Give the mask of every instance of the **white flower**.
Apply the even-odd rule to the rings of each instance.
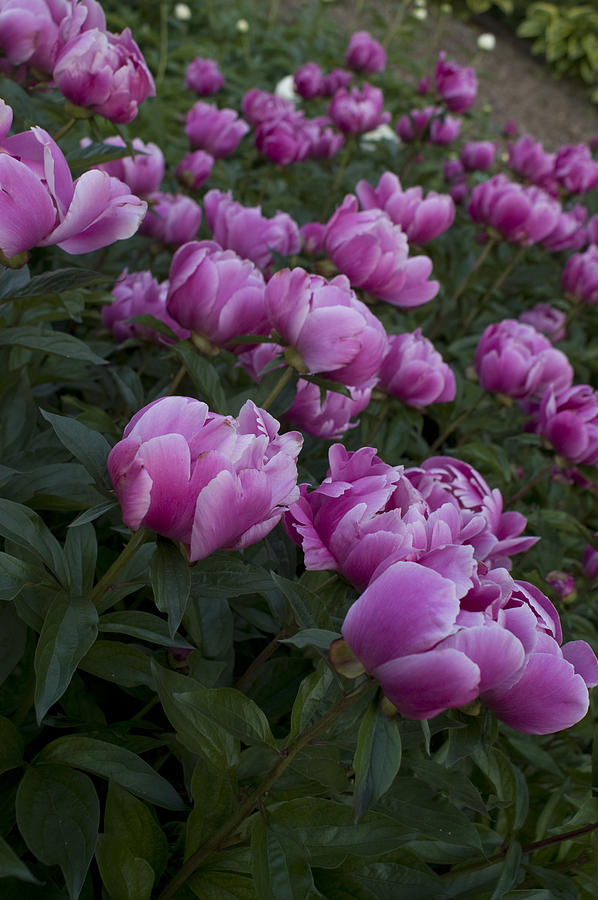
[[[290,74],[281,79],[277,84],[274,91],[275,95],[284,99],[295,103],[300,99],[294,88],[294,76]]]
[[[452,4],[450,3],[442,3],[440,7],[441,12],[448,15],[452,13]]]
[[[249,29],[249,24],[247,20],[243,18],[237,19],[236,26],[235,26],[237,31],[242,34],[247,33]]]
[[[480,50],[488,51],[492,51],[495,49],[496,41],[494,34],[490,33],[483,33],[479,35],[477,41],[477,45]]]
[[[376,147],[376,143],[382,140],[387,140],[398,144],[399,139],[395,131],[387,124],[379,125],[375,130],[365,133],[361,136],[361,145],[363,149],[370,150],[374,150]]]
[[[187,4],[183,3],[177,3],[174,8],[174,16],[181,21],[186,21],[190,20],[192,16],[192,12],[190,8]]]
[[[417,7],[412,12],[412,16],[419,21],[423,21],[427,19],[428,13],[427,9],[423,7]]]
[[[427,4],[426,0],[414,0],[414,3],[415,7],[425,8]]]

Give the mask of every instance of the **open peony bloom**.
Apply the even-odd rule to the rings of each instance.
[[[187,114],[185,122],[185,133],[190,142],[192,149],[202,149],[215,158],[221,158],[229,155],[234,152],[245,134],[249,131],[249,126],[244,120],[239,118],[235,110],[225,108],[221,109],[214,105],[200,100],[196,102]]]
[[[364,384],[349,388],[351,396],[346,396],[334,391],[326,391],[323,402],[318,385],[299,379],[297,385],[297,393],[290,408],[284,414],[285,420],[297,426],[307,433],[326,440],[339,440],[348,430],[357,426],[359,420],[351,423],[350,419],[364,410],[369,403],[375,379],[370,380]]]
[[[231,192],[224,193],[218,190],[211,190],[205,195],[204,204],[206,218],[214,239],[218,243],[225,249],[232,249],[241,256],[251,260],[262,270],[272,263],[271,249],[283,255],[290,255],[298,252],[300,248],[300,236],[298,226],[288,214],[280,211],[273,217],[269,219],[262,215],[260,207],[245,207],[233,200]]]
[[[221,548],[238,550],[257,542],[275,527],[286,508],[298,496],[296,460],[304,440],[297,431],[278,435],[279,422],[247,400],[237,418],[210,412],[206,404],[189,397],[169,396],[155,401],[138,412],[125,428],[123,438],[111,451],[108,458],[108,470],[122,509],[123,520],[133,530],[145,527],[184,545],[189,562],[194,562]]]
[[[379,681],[384,692],[402,715],[417,719],[429,719],[450,708],[464,706],[479,697],[503,722],[522,732],[541,734],[555,732],[571,726],[584,717],[589,705],[588,688],[598,684],[598,662],[591,647],[583,640],[563,644],[558,614],[548,599],[530,583],[514,582],[506,597],[477,612],[462,610],[452,577],[409,561],[397,561],[373,581],[348,611],[342,630],[344,638],[366,669]]]
[[[558,194],[558,186],[554,176],[555,154],[544,151],[542,143],[534,141],[530,135],[524,135],[515,142],[509,145],[508,156],[509,166],[517,173],[531,183],[543,188],[555,196]]]
[[[301,498],[291,506],[284,521],[287,534],[303,548],[306,569],[332,569],[362,590],[394,562],[408,560],[430,568],[453,580],[458,597],[466,609],[479,610],[503,595],[511,581],[505,566],[510,566],[510,555],[528,549],[538,538],[518,538],[526,523],[525,517],[517,512],[502,513],[502,498],[499,490],[492,491],[476,470],[461,461],[447,457],[433,457],[420,467],[404,471],[402,466],[389,466],[377,457],[374,449],[366,447],[352,453],[338,443],[329,450],[330,470],[321,485],[310,491],[307,485],[300,485]]]
[[[435,296],[439,288],[438,282],[427,280],[432,268],[431,260],[425,256],[419,256],[408,259],[408,245],[406,236],[401,227],[393,223],[386,213],[378,209],[358,211],[357,197],[348,194],[327,224],[322,241],[323,249],[340,271],[347,275],[353,287],[361,288],[394,305],[405,308],[418,306],[427,302]]]
[[[473,188],[467,210],[473,221],[499,234],[508,241],[524,245],[530,245],[546,238],[557,228],[562,211],[559,203],[542,189],[534,186],[525,187],[518,183],[509,181],[504,175],[498,174]]]
[[[456,386],[454,374],[430,341],[422,335],[420,328],[414,332],[390,336],[386,353],[379,371],[379,387],[408,405],[421,407],[438,402],[448,402],[455,399]]]
[[[461,150],[460,159],[464,167],[468,171],[484,171],[492,166],[494,162],[496,154],[496,146],[492,141],[470,141],[465,144]]]
[[[34,127],[27,131],[2,140],[0,148],[0,182],[3,188],[0,194],[0,251],[8,258],[37,246],[58,245],[67,252],[74,254],[87,253],[133,235],[137,230],[146,212],[147,204],[130,193],[128,186],[105,172],[93,168],[73,181],[66,159],[56,143],[44,129]]]
[[[476,350],[475,365],[482,387],[487,391],[501,393],[519,400],[523,400],[542,395],[546,389],[552,388],[556,391],[563,391],[571,385],[573,378],[573,370],[565,354],[554,347],[548,339],[531,325],[512,319],[508,319],[488,326],[483,333]]]
[[[111,292],[114,299],[110,305],[102,307],[102,322],[111,332],[115,340],[120,342],[133,337],[161,344],[172,344],[173,340],[150,327],[130,320],[132,316],[150,315],[166,324],[181,340],[189,337],[189,332],[181,327],[168,314],[166,307],[166,300],[169,282],[158,283],[148,270],[129,273],[126,268],[121,274]]]
[[[561,147],[556,155],[554,165],[554,176],[557,182],[567,191],[574,194],[586,193],[598,186],[598,163],[593,159],[590,149],[586,144],[580,144]]]
[[[222,348],[232,337],[242,334],[267,334],[268,326],[264,294],[265,284],[261,273],[250,260],[241,258],[233,250],[224,250],[214,241],[192,241],[179,248],[173,257],[169,273],[168,312],[180,325],[206,337],[216,345]],[[236,349],[245,350],[246,344]]]
[[[539,303],[519,316],[519,321],[523,322],[530,325],[550,339],[553,344],[565,338],[565,314],[559,310],[547,303]]]
[[[148,196],[150,207],[140,227],[140,233],[162,243],[172,245],[181,245],[192,240],[196,236],[202,217],[201,207],[189,197],[183,194],[172,194],[156,191]]]
[[[383,46],[366,31],[359,31],[352,34],[346,52],[346,64],[351,68],[366,74],[372,74],[384,70],[386,66],[386,52]]]
[[[355,295],[346,276],[339,275],[329,282],[321,276],[310,274],[300,268],[282,270],[274,274],[267,284],[265,293],[267,313],[271,326],[281,338],[300,358],[296,366],[298,370],[312,374],[323,373],[334,380],[351,385],[362,384],[377,373],[386,345],[386,333],[381,323]]]
[[[324,87],[324,77],[320,66],[314,62],[307,62],[301,66],[293,76],[294,87],[298,94],[304,99],[311,99],[322,94]]]
[[[106,21],[102,6],[95,0],[42,0],[3,0],[0,4],[0,48],[10,65],[17,66],[24,64],[41,72],[51,73],[57,57],[66,41],[74,39],[78,34],[91,28],[106,31]]]
[[[532,417],[533,430],[547,438],[559,454],[576,464],[598,465],[598,393],[588,384],[578,384],[560,392],[550,388],[546,391]]]
[[[583,253],[578,253],[571,256],[565,266],[561,278],[561,283],[565,292],[579,301],[593,305],[598,305],[598,246],[592,245]]]
[[[185,85],[189,90],[193,91],[199,96],[208,96],[217,93],[226,81],[219,69],[216,60],[197,57],[188,66],[185,75]]]
[[[152,75],[138,46],[133,39],[128,27],[120,35],[103,31],[97,28],[90,28],[65,44],[57,58],[52,74],[56,85],[66,98],[76,105],[89,108],[95,113],[103,116],[115,123],[126,124],[132,121],[138,113],[138,107],[145,99],[156,95],[155,87]]]
[[[158,190],[163,179],[165,168],[165,160],[161,149],[155,144],[151,142],[146,144],[140,138],[133,138],[132,145],[134,150],[139,152],[134,155],[93,166],[128,184],[132,193],[145,198],[149,194]],[[125,148],[126,144],[122,137],[118,135],[104,139],[104,143],[111,146]],[[92,143],[88,137],[80,141],[83,147],[87,146]]]
[[[394,173],[387,171],[381,175],[377,188],[373,188],[367,181],[363,180],[357,184],[356,190],[362,209],[381,209],[387,214],[393,223],[401,226],[409,241],[419,245],[426,243],[446,231],[453,222],[455,215],[455,208],[452,197],[431,191],[424,199],[422,188],[418,185],[404,191],[398,178]]]
[[[465,113],[475,102],[477,91],[477,80],[474,69],[470,67],[463,67],[452,61],[446,59],[446,54],[443,50],[439,55],[435,70],[434,77],[436,88],[449,110],[456,113]]]
[[[384,100],[382,90],[367,83],[360,88],[354,87],[350,89],[340,87],[333,96],[328,107],[328,114],[330,118],[341,131],[346,134],[360,134],[371,131],[379,126],[390,122],[390,113],[382,111]]]

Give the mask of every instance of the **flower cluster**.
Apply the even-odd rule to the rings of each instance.
[[[210,412],[206,404],[191,398],[173,396],[157,400],[140,410],[126,426],[122,440],[109,452],[108,469],[121,507],[125,523],[134,530],[145,527],[182,544],[191,563],[203,558],[220,548],[240,549],[260,540],[276,526],[287,506],[296,498],[296,460],[302,444],[301,434],[294,432],[278,435],[279,422],[248,400],[236,419]]]

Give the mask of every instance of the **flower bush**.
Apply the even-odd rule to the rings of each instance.
[[[474,62],[418,53],[423,4],[382,32],[369,11],[352,36],[322,1],[286,11],[275,4],[130,4],[125,12],[110,0],[0,0],[0,539],[0,787],[3,793],[0,871],[7,897],[239,898],[580,898],[596,896],[596,719],[592,689],[598,682],[598,541],[597,259],[598,163],[586,144],[547,148],[480,111]],[[408,56],[412,79],[397,75]]]

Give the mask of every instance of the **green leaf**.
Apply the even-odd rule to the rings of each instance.
[[[165,714],[175,729],[179,740],[190,752],[203,756],[219,771],[226,771],[234,767],[238,761],[239,752],[236,740],[224,727],[210,717],[206,717],[201,710],[188,701],[198,683],[187,677],[154,665],[154,671],[159,695]]]
[[[206,599],[231,598],[256,593],[264,593],[273,589],[273,583],[269,572],[258,566],[245,562],[239,558],[238,554],[216,552],[195,564],[191,569],[193,590]]]
[[[31,562],[27,562],[0,551],[0,601],[9,601],[14,599],[26,585],[52,584],[52,579],[44,568]]]
[[[300,649],[305,647],[312,646],[324,651],[328,651],[331,643],[341,637],[340,633],[322,629],[306,628],[291,637],[281,640],[280,644],[290,644]]]
[[[188,649],[194,649],[193,645],[177,634],[171,637],[167,624],[161,619],[153,614],[139,611],[123,611],[110,613],[102,616],[99,621],[99,628],[101,632],[125,634],[147,641],[164,646]]]
[[[74,267],[67,268],[50,271],[33,277],[16,291],[10,295],[12,298],[45,296],[49,294],[60,293],[77,288],[85,287],[103,281],[108,281],[109,277],[94,270]]]
[[[182,620],[189,599],[191,587],[191,574],[190,567],[177,548],[172,542],[159,538],[150,564],[150,577],[156,605],[159,610],[167,614],[170,633],[170,637],[174,636]]]
[[[27,507],[0,497],[0,534],[22,547],[34,553],[37,558],[47,565],[56,576],[63,586],[68,587],[68,579],[67,568],[62,548],[56,539],[36,513]]]
[[[430,872],[393,862],[387,863],[373,862],[365,865],[343,866],[342,870],[325,871],[321,870],[318,874],[317,884],[328,900],[400,900],[443,900],[447,895],[442,880]]]
[[[126,688],[141,686],[146,686],[153,690],[157,690],[155,680],[151,667],[151,655],[146,654],[140,649],[122,642],[97,640],[79,664],[79,668],[86,672]]]
[[[212,410],[221,413],[226,413],[228,404],[220,381],[220,377],[215,367],[195,350],[191,342],[186,340],[178,343],[172,350],[180,358],[187,372],[200,394],[200,397],[206,401]]]
[[[194,806],[188,818],[186,829],[185,858],[187,858],[209,839],[235,810],[238,802],[232,779],[213,768],[210,764],[201,759],[195,765],[191,782],[191,791],[194,801]]]
[[[64,551],[69,572],[72,593],[84,595],[92,590],[96,565],[97,553],[97,542],[94,528],[89,523],[73,530],[68,530],[64,547]]]
[[[13,877],[23,881],[35,884],[40,884],[27,867],[19,858],[2,836],[0,836],[0,878]]]
[[[395,778],[391,791],[385,794],[380,804],[397,822],[435,840],[466,847],[473,847],[481,851],[480,836],[474,824],[464,813],[442,798],[424,784],[413,777],[399,777]]]
[[[13,109],[16,115],[22,119],[26,127],[37,124],[39,120],[39,113],[38,108],[29,94],[24,90],[13,80],[5,76],[1,76],[0,81],[0,95]]]
[[[271,578],[281,591],[291,606],[296,622],[300,627],[309,629],[326,628],[331,625],[330,617],[324,608],[321,597],[298,582],[289,580],[271,572]]]
[[[314,883],[305,848],[298,842],[292,832],[282,827],[267,827],[262,816],[254,818],[251,841],[252,864],[255,883],[260,900],[305,900],[314,889]]]
[[[133,150],[132,146],[128,145],[124,147],[108,144],[101,142],[92,142],[84,146],[78,146],[71,150],[66,156],[68,163],[74,168],[83,168],[87,169],[108,162],[132,156],[133,152],[142,157],[147,154],[141,153]]]
[[[513,841],[509,846],[500,876],[492,894],[490,900],[502,900],[506,893],[517,886],[520,880],[520,870],[522,854],[522,850],[521,846],[517,841]]]
[[[333,672],[325,662],[321,660],[317,669],[301,682],[295,701],[292,708],[290,738],[294,737],[307,728],[318,718],[326,712],[340,697],[340,691],[337,680]]]
[[[134,794],[150,802],[167,809],[182,810],[186,808],[179,795],[170,784],[149,765],[136,754],[123,747],[93,738],[75,735],[69,735],[53,741],[44,748],[37,758],[37,763],[62,763],[111,779]]]
[[[68,528],[75,528],[93,521],[118,505],[117,500],[108,500],[80,513],[69,525]]]
[[[321,798],[311,797],[288,801],[269,810],[269,822],[274,826],[281,826],[290,830],[298,841],[304,844],[309,852],[312,865],[336,865],[348,854],[367,857],[378,856],[396,849],[416,836],[416,827],[406,827],[386,815],[371,811],[365,814],[360,823],[354,824],[353,810],[345,804]]]
[[[76,900],[80,894],[94,850],[97,838],[100,812],[98,798],[92,782],[87,776],[63,765],[31,766],[26,772],[19,786],[16,799],[16,811],[18,827],[30,851],[45,865],[59,865],[62,870],[71,900]]]
[[[179,339],[175,333],[166,323],[152,315],[148,314],[140,314],[127,317],[125,321],[135,323],[146,327],[166,337],[172,341],[178,341]]]
[[[151,866],[146,860],[135,855],[127,846],[122,844],[117,837],[110,834],[99,834],[95,854],[102,880],[107,890],[111,900],[150,900],[155,877]]]
[[[34,663],[36,676],[35,705],[38,724],[42,721],[49,708],[60,698],[66,689],[79,663],[93,644],[97,635],[98,616],[96,608],[88,597],[71,597],[60,592],[52,602],[46,614],[35,653]]]
[[[201,900],[259,900],[251,877],[233,872],[224,872],[215,870],[205,869],[193,875],[188,881],[188,885],[195,895]]]
[[[0,331],[0,346],[16,346],[38,351],[49,354],[99,365],[103,365],[107,362],[94,353],[86,343],[69,334],[53,330],[50,326],[38,325],[36,326],[18,326]]]
[[[41,414],[52,426],[60,442],[78,459],[93,478],[96,483],[107,490],[111,490],[111,485],[107,470],[107,458],[111,448],[102,434],[88,427],[74,418],[57,415],[40,409]]]
[[[396,720],[390,719],[382,712],[379,702],[375,701],[369,708],[363,718],[358,732],[357,745],[353,763],[355,774],[355,793],[354,798],[356,823],[360,819],[369,806],[377,800],[388,790],[399,770],[401,762],[401,739]]]
[[[0,716],[0,775],[5,772],[23,765],[23,759],[24,741],[19,731],[9,719]]]
[[[136,857],[140,857],[148,862],[157,877],[165,871],[168,859],[168,842],[161,828],[145,803],[133,796],[127,790],[110,780],[104,816],[104,825],[105,833],[116,839]]]
[[[27,638],[27,628],[25,624],[17,614],[13,605],[5,603],[0,603],[0,686],[6,680],[22,657],[25,650]]]

